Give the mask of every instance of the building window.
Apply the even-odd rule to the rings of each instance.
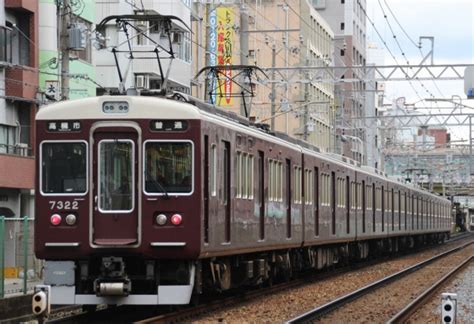
[[[345,29],[345,25],[343,21],[340,25],[340,29],[343,30]]]
[[[345,56],[345,49],[341,49],[340,52],[340,56]]]
[[[0,26],[0,62],[5,62],[12,63],[12,33],[11,29],[8,28],[3,26]]]

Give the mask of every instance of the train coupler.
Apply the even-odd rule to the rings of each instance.
[[[97,296],[101,297],[108,296],[121,296],[125,297],[129,295],[131,291],[131,282],[129,279],[125,279],[109,281],[101,279],[96,279],[94,282],[94,290]]]

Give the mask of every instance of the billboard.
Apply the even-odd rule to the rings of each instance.
[[[228,7],[218,7],[209,11],[209,66],[224,65],[233,65],[234,30],[234,12],[232,8]],[[209,101],[217,105],[229,107],[233,105],[232,90],[232,81],[228,78],[232,78],[232,71],[226,69],[220,72],[225,75],[220,75],[217,80],[213,79],[209,80],[209,91],[212,92],[210,96]]]

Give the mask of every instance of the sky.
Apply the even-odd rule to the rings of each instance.
[[[393,54],[399,64],[405,65],[407,60],[412,64],[419,64],[432,47],[429,41],[423,41],[422,48],[423,56],[415,45],[419,40],[419,36],[434,36],[434,64],[474,64],[474,0],[367,0],[367,14]],[[474,107],[474,100],[465,100],[464,81],[422,81],[423,85],[419,82],[413,81],[412,86],[407,82],[387,82],[386,87],[386,102],[391,102],[394,98],[405,97],[407,103],[413,103],[432,96],[439,98],[450,98],[454,95],[461,96],[463,104]],[[367,41],[376,44],[380,48],[384,48],[383,42],[367,20]],[[456,139],[468,138],[465,127],[450,127],[449,131],[453,134]],[[442,111],[437,108],[449,106],[449,104],[442,102],[437,103],[419,102],[419,106],[431,107],[432,111]],[[389,52],[385,49],[385,65],[396,64]],[[408,38],[395,20],[394,15],[406,32],[415,43]],[[394,33],[406,57],[402,56],[401,51],[393,37]],[[394,31],[390,31],[389,23]],[[383,17],[385,12],[387,18]]]

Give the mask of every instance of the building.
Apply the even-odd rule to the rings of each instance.
[[[372,72],[367,83],[365,106],[365,112],[364,117],[369,118],[375,118],[381,114],[383,103],[385,87],[385,83],[381,82],[375,81],[375,72],[373,69]],[[366,152],[366,164],[373,168],[383,170],[382,143],[383,138],[379,127],[367,127],[365,130],[366,139],[364,152]],[[385,57],[384,50],[379,48],[374,44],[368,44],[367,49],[367,65],[372,66],[376,65],[380,66],[385,64]],[[376,126],[380,126],[379,121]]]
[[[334,66],[366,66],[366,18],[365,14],[366,0],[313,0],[312,3],[314,7],[329,24],[334,32],[335,47],[334,54]],[[347,79],[361,79],[358,81],[336,84],[335,93],[337,113],[337,133],[342,140],[337,142],[342,146],[337,150],[344,155],[367,165],[367,158],[365,150],[366,134],[361,118],[365,117],[365,103],[366,85],[361,76],[354,73],[347,73],[343,77]],[[351,140],[344,140],[343,135]]]
[[[194,21],[193,26],[193,70],[198,71],[205,66],[217,65],[222,56],[219,45],[220,35],[224,31],[230,36],[226,39],[232,50],[226,59],[234,64],[253,65],[263,68],[281,68],[279,72],[273,71],[266,76],[259,74],[259,80],[252,80],[256,96],[247,102],[248,115],[256,121],[269,124],[272,129],[307,141],[317,146],[323,151],[330,152],[334,144],[334,88],[332,84],[317,82],[310,79],[304,69],[297,67],[312,66],[328,66],[332,64],[334,34],[329,25],[313,7],[309,0],[294,0],[288,1],[274,0],[261,2],[245,1],[238,4],[208,4],[207,0],[195,3],[193,10]],[[194,82],[192,93],[227,109],[244,115],[242,99],[233,97],[228,100],[211,100],[208,95],[209,81],[202,77]],[[245,84],[246,80],[242,78],[241,83]]]
[[[94,28],[95,14],[95,0],[82,0],[80,1],[70,1],[70,12],[69,17],[70,25],[70,29],[77,29],[81,31],[82,43],[76,48],[70,50],[69,55],[69,99],[75,99],[92,96],[96,95],[95,68],[93,60],[94,56],[92,49],[92,43],[90,38],[91,32]],[[61,99],[61,66],[62,62],[61,53],[58,49],[61,48],[61,40],[59,36],[64,32],[61,29],[61,19],[65,18],[61,14],[61,6],[59,6],[57,1],[47,0],[39,0],[39,66],[40,70],[39,81],[39,86],[41,90],[45,95],[43,99],[45,104],[49,101],[57,101]]]
[[[171,15],[181,18],[187,26],[191,26],[191,0],[176,1],[156,0],[142,0],[118,1],[96,0],[96,14],[95,21],[98,25],[105,17],[113,15],[138,14],[154,15],[152,14]],[[116,46],[120,51],[127,48],[127,38],[124,32],[120,30],[113,19],[106,26],[104,36],[107,48],[96,51],[96,69],[97,83],[102,86],[98,90],[98,94],[119,90],[119,78],[114,57],[110,49]],[[189,30],[181,24],[177,23],[172,25],[173,31],[171,36],[175,57],[173,61],[167,89],[191,93],[191,40]],[[152,54],[139,55],[147,59],[139,59],[129,60],[126,54],[120,53],[118,57],[118,63],[124,76],[124,88],[161,89],[161,77],[158,63]],[[131,46],[133,50],[152,50],[156,47],[150,39],[159,43],[168,41],[159,24],[153,21],[144,21],[136,24],[136,27],[144,33],[130,29]],[[163,70],[166,71],[171,60],[162,60]]]
[[[33,216],[34,173],[34,118],[37,107],[38,77],[38,51],[37,47],[38,35],[38,2],[34,0],[15,1],[11,0],[0,0],[0,105],[0,216],[13,217]],[[21,245],[21,233],[17,232],[18,224],[8,220],[6,226],[5,247],[5,267],[15,267],[20,265],[16,247]]]

